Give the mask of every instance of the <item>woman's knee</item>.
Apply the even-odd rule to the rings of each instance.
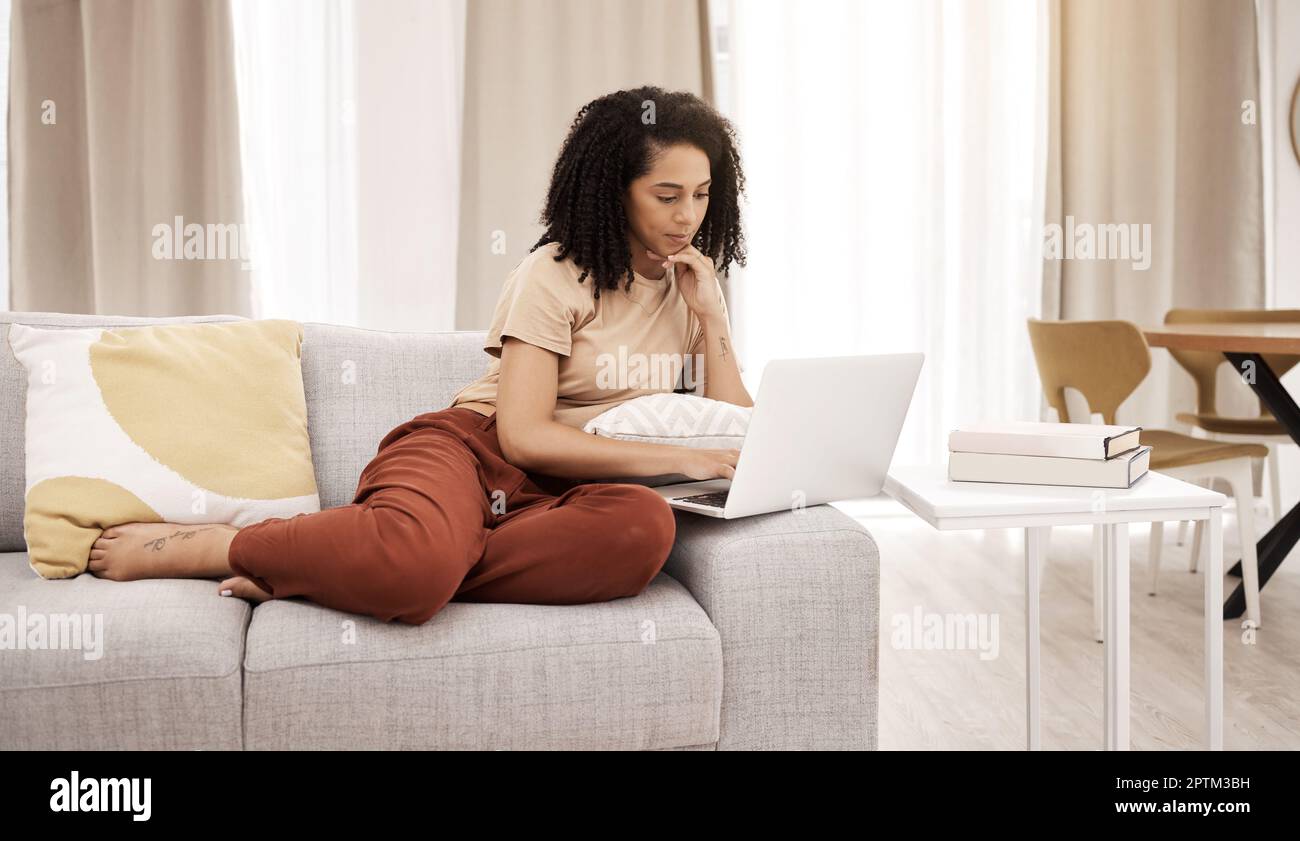
[[[607,492],[612,498],[609,519],[602,524],[606,540],[604,548],[606,568],[617,568],[621,574],[623,595],[635,595],[645,588],[659,572],[670,554],[676,535],[676,521],[672,510],[667,501],[652,489],[641,485],[622,484],[608,486],[617,489]]]
[[[469,550],[454,539],[441,539],[427,528],[427,523],[414,522],[405,514],[392,509],[376,508],[373,514],[379,522],[366,564],[371,583],[371,595],[376,603],[376,614],[414,624],[422,624],[450,601],[463,579],[467,568]]]
[[[636,505],[640,515],[635,519],[644,526],[646,544],[654,550],[651,554],[666,559],[674,544],[676,535],[676,519],[671,507],[661,495],[649,487],[635,485],[637,501]]]

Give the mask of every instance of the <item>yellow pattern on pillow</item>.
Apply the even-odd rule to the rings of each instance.
[[[301,446],[306,435],[306,413],[298,364],[272,364],[262,368],[263,361],[288,361],[289,341],[296,361],[298,341],[282,328],[247,329],[245,322],[206,324],[200,341],[187,323],[107,333],[90,348],[90,366],[110,415],[135,443],[192,483],[229,496],[264,499],[309,495],[316,492],[309,448]],[[301,436],[265,435],[266,428],[296,430]]]
[[[33,567],[45,578],[61,578],[74,576],[83,572],[92,546],[105,528],[127,522],[164,522],[163,518],[129,491],[109,481],[82,477],[66,476],[41,481],[27,492],[24,522],[24,528],[30,558],[41,559],[41,568]]]

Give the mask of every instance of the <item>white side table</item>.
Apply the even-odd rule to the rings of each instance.
[[[1130,604],[1128,523],[1191,520],[1207,520],[1208,561],[1204,566],[1205,725],[1207,746],[1212,750],[1222,750],[1223,640],[1223,578],[1221,514],[1225,495],[1151,471],[1127,490],[1058,486],[960,482],[948,481],[946,465],[896,467],[890,470],[883,490],[938,530],[1009,528],[1024,528],[1025,562],[1027,748],[1040,749],[1039,573],[1049,527],[1090,524],[1102,526],[1105,622],[1105,746],[1107,750],[1129,749]]]

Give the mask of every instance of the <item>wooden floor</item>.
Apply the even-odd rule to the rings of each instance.
[[[1023,530],[938,532],[891,501],[836,504],[868,527],[881,552],[881,596],[879,747],[883,749],[1023,749],[1025,741]],[[1166,526],[1158,596],[1147,596],[1147,525],[1131,526],[1131,739],[1133,749],[1194,749],[1203,746],[1202,574],[1187,572],[1190,532],[1185,547],[1176,545],[1176,526]],[[1102,742],[1102,686],[1103,646],[1091,637],[1091,528],[1053,528],[1041,589],[1041,728],[1043,749],[1100,749]],[[1262,625],[1253,644],[1244,642],[1239,620],[1224,623],[1224,749],[1300,749],[1300,547],[1269,581],[1261,596]],[[895,645],[896,615],[911,616],[919,606],[922,614],[984,614],[998,617],[998,657],[982,660],[977,650],[928,650]],[[1236,517],[1229,511],[1224,518],[1225,557],[1237,557]],[[1226,578],[1225,595],[1238,579]]]

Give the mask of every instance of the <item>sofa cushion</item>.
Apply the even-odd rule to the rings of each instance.
[[[0,439],[0,552],[26,550],[23,534],[23,522],[25,487],[25,450],[24,437],[26,410],[27,372],[10,349],[8,339],[9,326],[13,323],[50,328],[81,329],[91,327],[111,327],[190,323],[211,323],[245,320],[235,315],[217,315],[158,318],[50,313],[26,313],[0,312]]]
[[[711,745],[717,741],[723,677],[720,638],[704,612],[676,580],[661,574],[639,596],[588,605],[558,606],[452,602],[423,626],[388,623],[328,609],[297,599],[270,601],[256,607],[249,630],[245,663],[245,747],[253,749],[651,749]]]
[[[322,509],[351,503],[361,471],[376,454],[379,443],[390,430],[420,414],[445,409],[457,391],[483,373],[492,359],[482,351],[484,331],[434,333],[398,333],[305,322],[302,363],[311,445]]]
[[[241,745],[241,659],[251,608],[241,600],[220,597],[212,580],[107,581],[85,574],[70,579],[47,581],[33,574],[24,553],[0,553],[0,737],[0,749],[50,750],[146,749],[150,750],[239,749]],[[21,624],[29,633],[21,644],[13,634]],[[32,630],[44,627],[43,641]],[[56,626],[60,647],[54,648]],[[82,632],[75,640],[69,629]]]

